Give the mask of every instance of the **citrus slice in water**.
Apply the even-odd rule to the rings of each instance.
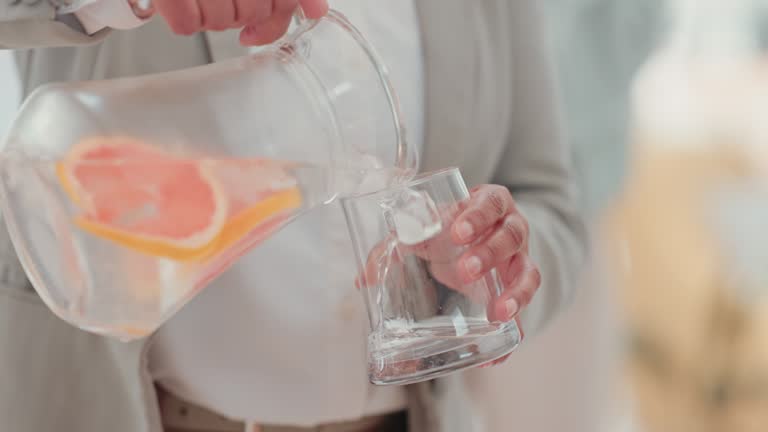
[[[83,212],[75,221],[80,228],[94,235],[149,255],[185,261],[203,259],[222,250],[276,216],[299,206],[302,201],[297,187],[278,190],[258,190],[258,185],[251,184],[254,199],[247,202],[232,199],[225,186],[207,160],[178,157],[152,147],[140,140],[123,137],[94,137],[77,144],[56,167],[60,183],[70,198]]]

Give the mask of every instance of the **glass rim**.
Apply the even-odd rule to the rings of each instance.
[[[458,167],[448,167],[441,169],[419,173],[407,182],[390,186],[384,189],[376,191],[350,195],[339,198],[342,204],[386,195],[424,184],[437,179],[458,175],[463,181],[463,177],[461,171]]]

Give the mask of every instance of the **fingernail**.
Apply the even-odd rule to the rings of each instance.
[[[508,299],[505,304],[507,312],[507,319],[510,320],[514,319],[514,318],[517,314],[519,309],[519,305],[515,299]]]
[[[474,231],[472,225],[468,222],[465,221],[458,224],[456,228],[456,232],[460,240],[465,241],[470,240],[473,235]]]
[[[482,262],[479,257],[473,256],[468,258],[465,262],[465,267],[468,273],[472,276],[479,276],[482,269]]]

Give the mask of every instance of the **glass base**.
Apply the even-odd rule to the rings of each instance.
[[[407,332],[386,330],[373,333],[369,338],[369,380],[376,385],[406,385],[429,380],[494,361],[514,351],[520,344],[521,336],[516,323],[513,321],[499,325],[487,324],[481,327],[473,326],[468,333],[457,335],[454,326],[437,327],[433,326],[411,329]]]

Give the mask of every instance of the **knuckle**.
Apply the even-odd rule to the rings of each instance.
[[[530,283],[532,284],[531,295],[541,286],[542,280],[542,276],[540,271],[537,267],[533,267],[531,271],[531,275],[530,277],[532,282]]]
[[[478,245],[476,251],[476,255],[480,257],[483,262],[483,265],[486,266],[488,262],[492,260],[494,256],[498,255],[497,246],[494,245],[492,241],[481,245]]]
[[[531,283],[522,290],[521,290],[519,294],[520,299],[519,300],[522,306],[526,306],[531,303],[537,290],[537,286]]]
[[[530,305],[533,300],[536,290],[530,289],[528,289],[521,292],[520,291],[519,298],[519,302],[521,306],[522,307],[526,307]]]
[[[516,286],[516,298],[522,307],[530,304],[539,288],[542,281],[542,277],[538,267],[532,264],[528,261],[519,277],[518,282],[512,284]]]
[[[498,261],[503,258],[507,257],[509,254],[504,252],[509,248],[505,243],[505,242],[497,240],[493,240],[486,243],[485,247],[488,253],[489,260]]]
[[[467,221],[476,229],[483,229],[490,224],[490,218],[487,213],[483,211],[478,209],[469,211],[466,216]]]
[[[519,260],[518,256],[514,256],[508,262],[505,269],[504,268],[507,281],[511,283],[517,278],[520,272],[519,265]]]
[[[522,308],[529,305],[533,299],[534,291],[530,290],[527,290],[520,292],[518,302]]]
[[[516,247],[520,247],[524,243],[526,235],[525,233],[525,229],[517,218],[507,218],[503,225],[503,229],[506,234],[511,240]]]
[[[519,214],[515,214],[517,215],[516,219],[517,219],[521,229],[521,232],[525,238],[527,238],[530,232],[530,227],[529,223],[526,218]]]
[[[498,189],[494,189],[488,193],[488,197],[487,197],[490,207],[493,211],[496,216],[500,217],[506,213],[506,204],[502,193]]]

